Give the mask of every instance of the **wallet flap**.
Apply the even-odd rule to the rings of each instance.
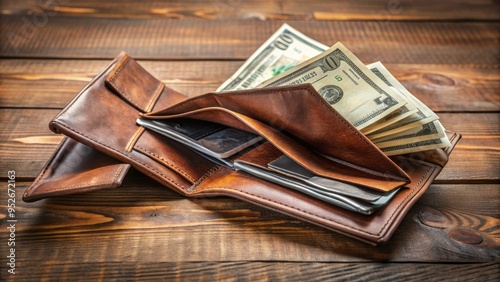
[[[139,152],[133,149],[135,145],[144,133],[144,129],[136,124],[136,120],[142,112],[133,105],[113,88],[105,85],[105,81],[110,78],[109,73],[116,73],[119,66],[131,61],[126,59],[127,55],[122,53],[114,60],[81,91],[49,124],[49,128],[54,132],[63,134],[116,159],[121,162],[130,164],[146,175],[149,176],[180,193],[184,193],[191,184],[181,175],[169,167],[158,162],[143,152]],[[164,87],[159,95],[171,95],[176,93]],[[154,98],[146,97],[147,101],[160,100],[159,97]],[[151,103],[147,102],[154,107],[155,102]],[[149,92],[152,96],[154,93]],[[140,76],[137,80],[141,80]]]
[[[130,167],[129,164],[122,163],[104,154],[70,138],[65,137],[60,144],[37,178],[33,183],[25,192],[23,196],[23,200],[29,202],[38,200],[47,197],[58,196],[116,187],[120,186]]]
[[[373,189],[384,191],[390,191],[407,183],[406,179],[377,171],[364,168],[360,168],[347,162],[325,157],[312,150],[296,139],[291,137],[283,132],[246,116],[226,109],[213,107],[214,108],[204,108],[176,115],[170,116],[172,118],[183,118],[185,117],[202,120],[208,120],[255,133],[263,137],[267,140],[279,151],[288,156],[303,167],[317,175],[367,187]]]
[[[310,84],[302,85],[217,93],[211,93],[189,99],[166,109],[150,113],[144,115],[145,118],[157,119],[177,117],[204,109],[216,108],[224,109],[242,116],[250,118],[270,126],[278,131],[285,131],[296,139],[305,143],[319,153],[333,158],[337,161],[364,171],[377,174],[385,178],[409,183],[409,176],[392,161],[361,133],[357,130],[325,101],[314,89]],[[226,123],[222,115],[212,115],[208,117],[214,122]]]
[[[134,60],[129,56],[125,54],[121,54],[122,56],[113,69],[106,78],[106,84],[119,94],[127,101],[137,109],[143,112],[149,112],[154,106],[164,88],[164,84],[155,78]]]

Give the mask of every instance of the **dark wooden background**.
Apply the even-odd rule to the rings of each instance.
[[[500,126],[500,2],[495,0],[472,1],[388,0],[358,1],[272,1],[221,0],[217,1],[160,1],[0,0],[0,183],[0,219],[0,279],[35,280],[155,279],[176,280],[316,280],[493,281],[499,279],[500,245]],[[333,232],[231,198],[186,199],[133,171],[121,188],[25,204],[20,198],[25,189],[34,179],[61,139],[48,130],[47,124],[101,68],[121,50],[125,50],[168,86],[193,96],[214,90],[227,78],[284,22],[329,46],[340,40],[364,62],[382,61],[409,90],[438,113],[444,126],[463,135],[447,166],[422,198],[411,210],[388,244],[373,247]],[[7,274],[7,173],[16,170],[16,275]]]

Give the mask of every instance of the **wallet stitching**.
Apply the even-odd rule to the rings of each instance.
[[[32,195],[48,194],[53,191],[62,191],[77,188],[85,188],[91,186],[93,186],[105,184],[110,184],[110,182],[99,182],[95,183],[91,183],[78,185],[64,187],[62,188],[53,189],[48,193],[38,193]]]
[[[220,168],[222,167],[221,165],[217,165],[215,166],[204,174],[201,178],[192,185],[189,190],[192,191],[194,189],[206,179],[213,174]]]
[[[381,234],[392,219],[396,214],[396,211],[400,210],[400,209],[404,202],[406,202],[411,198],[415,197],[415,192],[420,186],[424,180],[426,180],[430,170],[432,169],[434,170],[437,168],[435,167],[428,166],[427,170],[425,172],[419,181],[411,191],[405,198],[403,202],[402,200],[400,203],[394,211],[381,229],[379,233],[377,233],[377,235]]]
[[[163,92],[163,90],[165,87],[165,85],[163,83],[159,82],[158,86],[155,92],[147,106],[144,108],[145,112],[150,112],[154,107],[160,96]]]
[[[61,188],[53,189],[50,191],[62,191],[76,188],[80,188],[92,186],[107,184],[111,184],[115,183],[119,175],[126,165],[127,164],[120,164],[120,166],[116,173],[115,174],[112,181],[104,182],[92,182],[79,185],[68,186]],[[32,194],[34,195],[45,194],[47,193],[35,193],[37,194]]]
[[[158,171],[154,168],[138,160],[131,156],[126,155],[119,151],[113,148],[94,139],[72,128],[67,125],[57,122],[59,125],[64,127],[71,131],[76,133],[86,138],[103,146],[127,158],[129,158],[133,160],[154,172],[172,184],[182,188],[182,189],[186,189],[185,186],[180,184],[164,175],[164,174]]]
[[[141,126],[139,126],[136,131],[131,138],[125,148],[125,149],[127,152],[131,152],[137,142],[142,135],[145,131],[145,128]]]
[[[129,96],[124,93],[117,85],[113,83],[113,81],[116,77],[119,72],[121,72],[121,71],[127,62],[129,61],[130,57],[126,57],[128,58],[121,64],[119,68],[112,76],[108,81],[115,89],[131,103],[138,108],[142,110],[142,107],[141,107]]]
[[[194,183],[196,180],[178,167],[174,164],[169,162],[169,161],[162,157],[138,145],[136,145],[135,148],[153,157],[162,161],[172,168],[177,172],[184,176],[189,180]]]
[[[112,180],[107,182],[102,182],[92,183],[92,182],[79,185],[69,186],[64,187],[62,188],[53,189],[50,191],[62,191],[71,189],[76,188],[86,187],[94,185],[96,185],[111,184],[116,182],[122,170],[125,168],[126,164],[120,164],[119,168],[116,172]],[[53,155],[53,156],[47,164],[46,166],[40,174],[40,176],[33,182],[32,186],[27,189],[25,193],[26,195],[30,191],[34,189],[36,185],[35,184],[39,182],[42,179],[49,167],[51,167],[53,162],[54,162],[59,152],[62,148],[63,146],[62,142],[60,146]],[[31,196],[43,194],[47,194],[49,193],[38,192],[34,191],[36,192],[28,196]],[[63,143],[67,142],[68,138],[67,136]]]
[[[115,174],[114,178],[113,178],[112,182],[109,183],[114,183],[118,182],[118,178],[122,171],[125,167],[126,166],[128,165],[125,164],[121,164],[120,167]]]
[[[122,69],[127,62],[128,62],[131,57],[127,55],[126,56],[126,60],[122,63],[121,64],[117,71],[114,73],[113,74],[109,80],[114,80],[117,75]]]
[[[338,221],[301,209],[295,206],[288,205],[278,201],[274,200],[258,195],[245,191],[239,190],[235,190],[237,191],[246,194],[268,201],[300,211],[304,213],[312,215],[341,225],[346,228],[357,231],[364,234],[373,235],[377,236],[384,232],[387,225],[400,209],[404,202],[407,202],[408,198],[413,198],[415,192],[421,184],[428,174],[430,169],[433,167],[428,167],[428,168],[419,181],[411,191],[399,205],[394,209],[394,211],[389,218],[385,223],[378,233],[372,233],[362,229],[356,228],[343,224]],[[235,189],[222,186],[220,188],[234,191]],[[203,190],[206,190],[212,188],[217,188],[215,187],[208,187]]]
[[[370,144],[359,131],[354,128],[339,114],[330,106],[325,105],[325,101],[318,98],[318,96],[313,94],[306,86],[302,88],[292,89],[286,90],[291,92],[294,91],[305,91],[317,101],[325,108],[334,115],[341,121],[345,128],[350,130],[352,132],[369,147],[371,151],[374,151],[379,154],[380,153],[373,144]],[[224,93],[212,94],[210,95],[225,96],[233,96],[256,95],[266,95],[271,93],[275,93],[282,92],[282,90],[271,90],[267,91],[256,92],[232,93]],[[203,95],[195,98],[190,99],[171,107],[170,110],[176,109],[200,99],[204,98],[207,95]],[[395,175],[391,175],[383,174],[383,176],[397,180],[407,182],[407,179],[402,178]],[[368,173],[377,172],[366,168],[360,167],[358,168]],[[349,161],[348,164],[352,165]]]
[[[59,146],[53,154],[51,158],[43,169],[39,176],[38,176],[30,187],[26,190],[24,194],[28,194],[28,192],[34,189],[36,185],[35,184],[39,182],[43,177],[48,169],[52,164],[56,158],[63,146],[63,143],[68,142],[68,137],[64,137],[66,138],[61,142]],[[40,194],[35,192],[35,193],[31,195],[35,195]]]

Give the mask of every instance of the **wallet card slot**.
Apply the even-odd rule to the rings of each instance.
[[[384,197],[387,193],[348,184],[325,177],[318,176],[301,166],[285,155],[283,155],[278,158],[267,165],[269,170],[282,174],[290,178],[304,183],[319,190],[324,191],[327,193],[334,193],[362,200],[373,203]]]
[[[269,143],[264,143],[234,161],[234,169],[247,173],[270,182],[298,191],[307,195],[349,210],[364,214],[370,214],[381,207],[387,204],[396,194],[399,188],[393,190],[388,192],[380,192],[355,185],[317,176],[309,172],[304,176],[304,171],[299,172],[300,176],[287,173],[272,168],[278,163],[288,157]],[[322,182],[317,180],[322,178]]]
[[[206,121],[187,119],[153,120],[139,118],[136,123],[142,126],[178,142],[185,145],[199,153],[212,159],[225,160],[253,145],[261,141],[262,137],[252,133],[225,126],[215,123]]]
[[[325,191],[320,189],[315,189],[303,182],[287,177],[282,174],[263,169],[259,166],[255,166],[244,162],[235,161],[234,168],[257,177],[282,186],[295,190],[323,201],[343,208],[352,211],[368,215],[371,214],[381,207],[388,203],[397,192],[399,189],[395,189],[389,192],[384,196],[372,202],[368,202],[354,198],[348,197],[344,195]]]
[[[207,159],[181,144],[177,142],[148,130],[146,130],[134,146],[134,150],[148,156],[164,166],[165,166],[179,174],[192,184],[202,177],[205,173],[217,165]]]

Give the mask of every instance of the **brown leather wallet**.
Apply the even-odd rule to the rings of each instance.
[[[448,133],[452,146],[448,148],[396,156],[389,158],[322,99],[310,85],[301,85],[207,94],[193,98],[189,98],[165,86],[125,53],[121,53],[78,94],[69,105],[50,122],[50,130],[67,135],[34,182],[25,192],[23,199],[28,202],[50,197],[115,187],[119,186],[131,166],[165,186],[189,197],[228,196],[244,200],[336,231],[375,245],[388,240],[410,208],[426,190],[447,162],[448,156],[459,139],[460,134]],[[178,142],[136,124],[139,117],[151,120],[167,120],[185,118],[213,122],[262,136],[266,140],[233,157],[232,161],[248,164],[263,171],[269,170],[269,163],[284,155],[316,175],[352,185],[383,192],[400,188],[390,202],[370,215],[364,215],[333,205],[322,200],[236,169],[216,163]]]

